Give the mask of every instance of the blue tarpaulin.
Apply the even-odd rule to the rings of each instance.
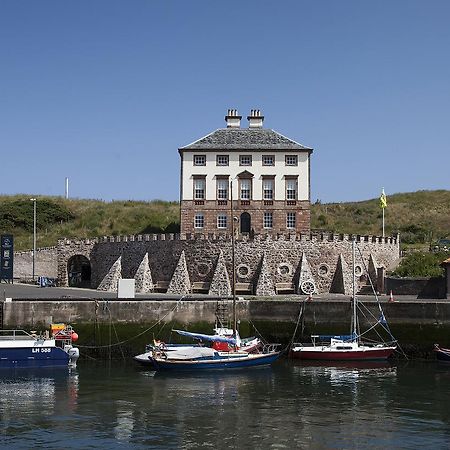
[[[234,345],[236,344],[236,340],[232,338],[229,338],[217,335],[208,335],[196,333],[186,332],[188,331],[176,330],[172,330],[174,331],[181,335],[193,338],[194,339],[205,341],[218,342],[228,343],[229,344]]]

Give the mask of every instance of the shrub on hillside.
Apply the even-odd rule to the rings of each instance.
[[[450,257],[450,252],[442,252],[432,253],[416,252],[418,253],[413,253],[403,258],[400,264],[393,273],[393,275],[401,277],[437,277],[443,275],[443,269],[440,265],[441,262]]]
[[[28,199],[20,199],[9,202],[0,203],[0,230],[3,232],[11,232],[17,228],[30,232],[33,230],[33,203]],[[37,228],[41,229],[53,224],[72,220],[74,216],[65,206],[48,199],[37,199],[37,212],[36,216]]]

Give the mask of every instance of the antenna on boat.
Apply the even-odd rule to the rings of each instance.
[[[354,342],[356,340],[357,332],[357,315],[356,294],[356,289],[355,285],[356,283],[355,276],[356,278],[355,263],[355,244],[356,246],[354,235],[352,238],[352,289],[353,311],[353,328],[352,333],[354,337],[353,338]]]
[[[233,334],[236,341],[237,338],[237,326],[236,303],[236,281],[235,258],[235,247],[234,224],[233,196],[233,182],[234,181],[230,180],[230,201],[231,223],[231,231],[232,269],[232,289],[233,307],[232,311],[233,317]]]

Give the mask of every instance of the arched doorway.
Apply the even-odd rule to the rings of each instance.
[[[247,212],[243,212],[240,217],[240,232],[243,233],[250,233],[251,227],[251,217],[249,213]]]
[[[67,268],[68,274],[68,282],[69,286],[76,287],[80,287],[91,288],[91,266],[89,260],[85,256],[81,255],[75,255],[68,260]]]

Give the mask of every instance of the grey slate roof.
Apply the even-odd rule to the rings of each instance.
[[[254,150],[307,151],[312,151],[312,148],[304,146],[286,137],[271,129],[257,128],[224,128],[219,129],[196,141],[179,149],[180,152],[188,150]]]

